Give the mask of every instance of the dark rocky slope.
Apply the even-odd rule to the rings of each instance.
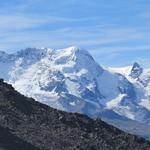
[[[0,150],[39,150],[39,149],[30,144],[25,141],[24,141],[20,138],[19,138],[15,135],[12,134],[10,129],[9,128],[5,128],[1,126],[0,127]]]
[[[49,107],[45,105],[35,101],[31,98],[27,98],[17,92],[9,85],[5,83],[1,80],[0,83],[0,129],[5,128],[4,132],[0,132],[0,149],[8,150],[7,144],[11,144],[14,148],[11,150],[25,150],[36,149],[36,147],[42,150],[134,150],[150,150],[150,142],[144,140],[133,135],[128,134],[118,129],[111,126],[100,120],[93,120],[83,115],[63,112]],[[18,149],[17,145],[18,143],[24,147]],[[11,139],[7,138],[8,133]]]

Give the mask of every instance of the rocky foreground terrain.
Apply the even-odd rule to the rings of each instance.
[[[51,108],[32,99],[24,96],[20,94],[10,85],[0,80],[0,150],[48,150],[134,150],[150,150],[150,142],[132,135],[126,133],[114,127],[107,124],[99,119],[93,120],[88,117],[87,116],[75,113],[69,113],[61,111]]]

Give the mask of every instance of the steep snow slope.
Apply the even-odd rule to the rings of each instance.
[[[131,72],[133,66],[128,66],[124,67],[115,67],[117,68],[109,67],[105,67],[107,71],[108,70],[111,72],[115,73],[119,73],[127,77],[128,77],[128,76]]]

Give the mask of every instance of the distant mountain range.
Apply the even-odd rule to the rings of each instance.
[[[85,114],[92,118],[99,117],[109,123],[114,125],[123,130],[142,136],[146,138],[150,138],[150,69],[143,69],[138,63],[134,63],[133,66],[118,68],[108,68],[100,66],[87,51],[76,47],[69,47],[69,48],[57,50],[49,49],[43,49],[29,48],[17,52],[13,54],[8,54],[4,52],[0,52],[0,69],[1,67],[0,77],[9,83],[11,83],[16,90],[25,95],[33,98],[40,102],[48,105],[54,108],[68,112],[76,112]]]
[[[87,116],[75,113],[69,113],[54,109],[48,106],[43,104],[36,101],[31,98],[28,98],[18,93],[12,86],[7,84],[0,80],[0,150],[128,150],[150,150],[150,142],[138,137],[126,133],[114,127],[107,124],[99,119],[93,120],[88,117]]]

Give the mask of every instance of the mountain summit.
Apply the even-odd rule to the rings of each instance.
[[[143,73],[143,69],[139,64],[135,62],[133,65],[133,68],[132,68],[130,76],[135,79],[136,78],[137,78]]]

